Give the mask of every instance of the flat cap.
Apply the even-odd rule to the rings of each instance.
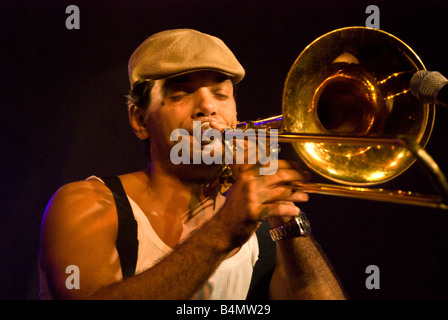
[[[146,39],[134,52],[130,58],[128,66],[128,71],[131,87],[140,82],[149,79],[153,80],[175,76],[195,71],[206,70],[216,71],[227,75],[231,77],[233,82],[237,83],[243,79],[245,72],[243,68],[234,55],[221,39],[192,29],[174,29],[160,32],[153,35]]]

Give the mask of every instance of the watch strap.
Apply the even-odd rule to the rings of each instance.
[[[272,240],[277,241],[289,238],[295,237],[306,236],[311,234],[311,230],[309,222],[304,212],[301,212],[300,214],[294,217],[284,225],[275,228],[271,228],[269,231]]]

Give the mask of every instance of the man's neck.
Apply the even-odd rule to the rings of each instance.
[[[176,199],[175,207],[184,209],[183,211],[193,210],[199,205],[208,201],[216,201],[216,197],[218,196],[216,186],[211,184],[192,181],[187,181],[176,176],[170,172],[166,172],[162,167],[156,165],[151,167],[149,175],[150,188],[154,196],[156,196],[157,200],[163,203],[169,203],[175,199]]]

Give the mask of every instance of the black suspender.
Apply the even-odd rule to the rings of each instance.
[[[116,243],[116,247],[118,252],[123,275],[123,279],[134,275],[136,267],[138,254],[137,222],[134,217],[132,209],[120,180],[117,176],[113,177],[101,178],[107,187],[112,191],[114,198],[118,215],[118,233]]]
[[[259,256],[254,268],[247,298],[247,300],[269,300],[269,291],[270,281],[275,267],[276,259],[276,244],[271,239],[269,233],[269,225],[267,220],[265,220],[256,232],[259,245]]]

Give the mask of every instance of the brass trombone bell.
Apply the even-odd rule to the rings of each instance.
[[[332,31],[320,37],[307,46],[292,65],[285,82],[283,94],[282,115],[262,120],[239,123],[238,128],[256,128],[279,129],[278,142],[291,142],[297,153],[307,166],[321,176],[345,186],[318,184],[306,184],[299,186],[304,191],[376,200],[447,208],[448,188],[445,178],[424,148],[431,134],[435,117],[435,105],[421,103],[409,90],[410,79],[418,70],[426,70],[421,61],[411,48],[398,38],[384,31],[362,27],[349,27]],[[363,188],[391,180],[401,174],[418,159],[429,166],[437,167],[438,173],[432,173],[444,195],[440,196],[415,195],[409,192]]]

